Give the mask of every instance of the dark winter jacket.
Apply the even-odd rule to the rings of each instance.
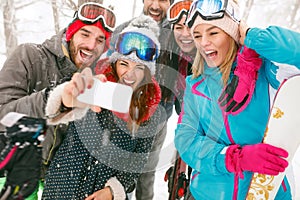
[[[76,67],[69,58],[68,53],[67,46],[64,41],[64,30],[57,35],[46,41],[42,44],[23,44],[16,48],[10,57],[6,60],[0,73],[0,119],[9,112],[16,112],[23,113],[29,116],[39,118],[45,118],[45,87],[54,86],[64,78],[67,77],[71,77],[72,75],[77,69]],[[66,125],[60,125],[58,126],[49,126],[43,146],[43,158],[46,165],[51,158],[55,151],[55,147],[59,145],[64,137],[62,133],[66,131]],[[0,125],[0,130],[4,130],[4,127]]]
[[[123,116],[104,109],[99,113],[95,113],[84,108],[76,108],[70,111],[61,117],[59,121],[49,119],[48,123],[64,123],[71,120],[66,137],[55,156],[54,160],[51,164],[46,177],[46,183],[42,199],[83,199],[108,185],[112,188],[114,195],[114,199],[125,199],[125,192],[131,192],[132,187],[147,161],[155,135],[160,130],[161,118],[160,109],[156,109],[160,100],[160,90],[157,82],[156,87],[155,97],[150,99],[146,107],[150,110],[157,110],[153,113],[149,112],[135,134],[134,135],[129,131],[127,122],[119,117]],[[65,83],[55,89],[50,95],[46,110],[48,114],[56,113],[61,101],[61,97]]]
[[[174,55],[173,60],[172,58],[170,66],[178,72],[177,79],[176,78],[173,82],[174,87],[175,85],[174,93],[175,91],[175,110],[178,116],[180,114],[183,101],[184,89],[178,87],[179,81],[184,83],[185,86],[185,80],[186,76],[191,75],[192,71],[191,66],[192,68],[192,62],[194,58],[192,56],[186,55],[186,57],[190,57],[191,61],[188,60],[183,57],[180,56],[179,53],[178,54]],[[181,74],[180,69],[178,68],[183,68],[186,70],[185,74]]]

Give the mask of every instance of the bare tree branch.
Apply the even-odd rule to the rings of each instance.
[[[294,23],[298,20],[296,20],[297,12],[299,9],[300,11],[300,1],[298,0],[294,3],[296,4],[293,6],[291,12],[290,10],[291,15],[291,19],[290,24],[291,27],[297,24]]]
[[[74,11],[77,10],[78,7],[77,6],[72,0],[63,0],[63,2],[62,0],[63,4],[67,5],[67,7]]]
[[[136,7],[136,0],[134,0],[134,2],[132,12],[132,19],[135,15]]]
[[[3,8],[5,11],[4,13],[3,11],[4,27],[5,40],[6,48],[6,54],[7,56],[10,55],[14,48],[16,47],[18,43],[17,36],[17,32],[15,16],[15,12],[14,1],[8,0],[4,0],[3,3],[4,3]]]
[[[248,18],[254,2],[254,0],[247,0],[246,3],[244,12],[242,18],[243,20],[247,21]]]
[[[53,13],[54,23],[55,31],[56,35],[60,30],[59,21],[59,12],[57,7],[56,0],[51,0],[52,9]]]
[[[31,5],[36,4],[34,3],[38,3],[41,1],[37,0],[32,0],[31,2],[25,3],[22,1],[18,1],[14,4],[16,5],[15,8],[17,10],[19,10]]]
[[[94,2],[98,3],[103,4],[103,0],[78,0],[78,6],[82,5],[83,3],[90,2]]]

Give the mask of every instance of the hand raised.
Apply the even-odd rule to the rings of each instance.
[[[100,112],[101,108],[97,106],[85,104],[77,100],[78,95],[82,94],[85,90],[90,88],[92,87],[94,82],[93,77],[92,70],[89,68],[85,68],[82,72],[79,73],[75,73],[72,77],[71,81],[64,87],[64,91],[62,97],[62,103],[67,107],[72,107],[72,108],[76,107],[80,108],[89,107],[95,112]],[[104,82],[107,81],[106,77],[102,74],[95,77]]]
[[[220,96],[218,100],[220,106],[223,111],[227,113],[233,114],[237,114],[245,109],[249,103],[252,97],[255,88],[256,82],[258,75],[258,71],[262,64],[262,60],[259,56],[255,51],[244,46],[243,53],[239,52],[237,58],[237,66],[234,72],[233,78],[231,80],[225,87]]]

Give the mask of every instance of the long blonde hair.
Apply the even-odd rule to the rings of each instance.
[[[232,65],[236,57],[238,49],[238,46],[233,38],[230,37],[230,46],[224,61],[219,67],[220,71],[222,74],[222,79],[224,84],[226,84],[229,78],[230,73]],[[193,79],[199,77],[204,71],[204,65],[205,61],[199,50],[198,49],[193,63],[192,70],[192,77]]]

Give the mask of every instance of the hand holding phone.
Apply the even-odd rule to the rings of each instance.
[[[114,111],[122,113],[127,113],[129,110],[129,108],[133,91],[131,87],[129,86],[113,82],[108,81],[104,82],[101,81],[96,78],[94,78],[94,83],[91,89],[85,89],[84,93],[80,94],[77,98],[77,100],[87,104],[94,105]]]

